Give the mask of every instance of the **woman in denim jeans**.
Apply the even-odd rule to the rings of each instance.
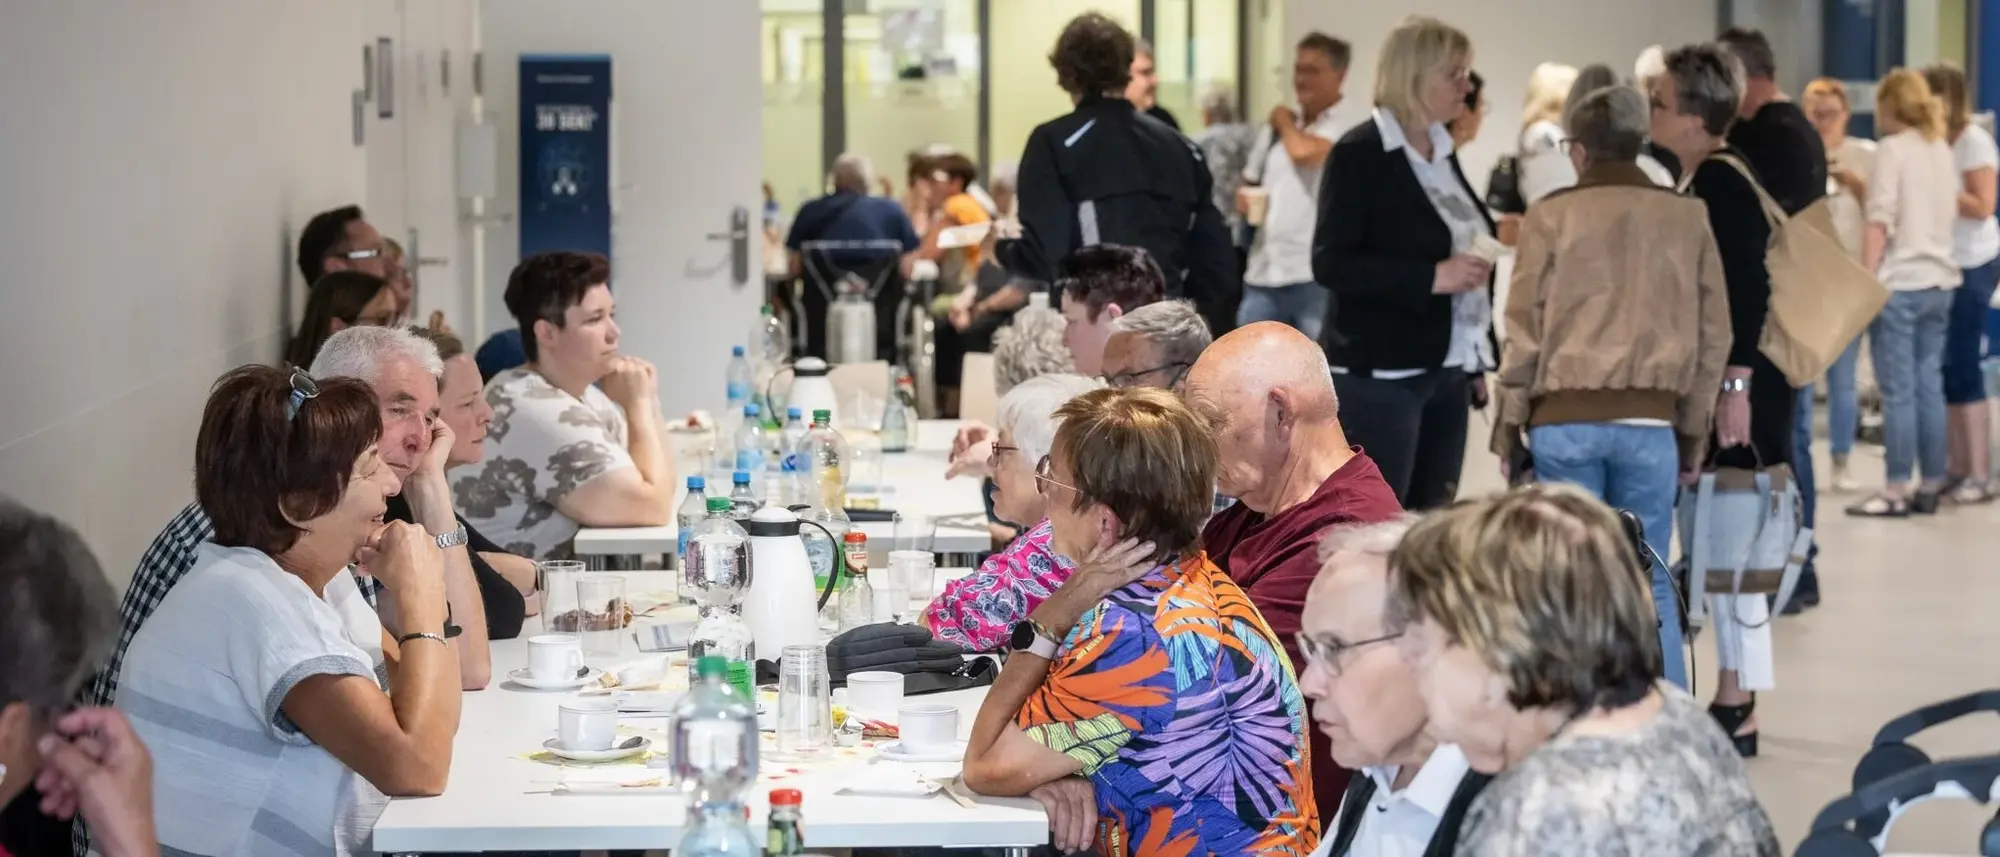
[[[1869,140],[1846,135],[1852,113],[1845,85],[1830,77],[1813,80],[1804,90],[1801,106],[1821,136],[1828,159],[1828,197],[1837,237],[1858,263],[1861,259],[1867,185],[1875,154],[1875,143]],[[1849,456],[1857,438],[1859,413],[1855,378],[1862,338],[1858,335],[1826,371],[1830,452],[1833,464],[1832,490],[1845,494],[1861,489],[1849,467]],[[1799,428],[1802,442],[1809,441],[1812,396],[1800,396]]]
[[[1947,142],[1944,109],[1920,73],[1905,69],[1892,72],[1878,84],[1876,117],[1883,136],[1878,142],[1875,169],[1869,183],[1863,262],[1893,293],[1870,329],[1871,351],[1883,398],[1886,481],[1880,493],[1846,510],[1852,516],[1895,517],[1934,512],[1946,481],[1946,439],[1942,360],[1954,293],[1963,277],[1953,258],[1952,231],[1961,181]],[[1912,495],[1910,482],[1919,461],[1923,478]]]
[[[1995,220],[1996,167],[2000,167],[2000,149],[1988,131],[1969,122],[1970,104],[1964,70],[1946,63],[1925,69],[1924,77],[1947,107],[1947,131],[1960,177],[1954,226],[1954,260],[1963,273],[1963,286],[1954,294],[1943,359],[1943,388],[1947,407],[1948,471],[1954,500],[1963,505],[1990,502],[1994,497],[1989,449],[1990,413],[1980,364],[1985,320],[2000,271],[2000,224]]]

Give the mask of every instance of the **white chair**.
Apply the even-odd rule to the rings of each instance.
[[[974,352],[965,354],[962,370],[960,393],[960,417],[965,420],[982,422],[988,425],[996,425],[999,396],[993,354]]]

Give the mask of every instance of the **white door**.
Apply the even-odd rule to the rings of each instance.
[[[401,229],[389,234],[404,244],[416,290],[413,321],[424,323],[433,311],[443,311],[448,324],[465,336],[472,336],[471,302],[464,277],[467,266],[461,257],[461,221],[456,184],[456,127],[471,111],[475,0],[424,0],[403,4],[403,44],[398,51],[402,101],[397,119],[404,143],[405,193]]]
[[[760,241],[748,240],[747,278],[740,282],[733,275],[729,231],[736,208],[754,223],[761,197],[761,87],[759,69],[759,4],[745,0],[718,2],[614,0],[584,4],[521,0],[483,0],[479,25],[485,66],[485,102],[499,129],[499,214],[518,208],[518,56],[523,53],[592,53],[612,56],[613,278],[626,351],[657,363],[662,404],[670,419],[694,408],[720,409],[725,399],[724,375],[732,345],[744,345],[762,299]],[[518,227],[512,221],[489,231],[485,283],[488,331],[513,327],[500,298],[507,274],[518,260]]]
[[[367,198],[353,201],[361,204],[368,220],[383,236],[402,241],[405,227],[407,169],[404,132],[407,88],[406,65],[399,56],[407,47],[404,32],[404,0],[367,0],[362,49],[367,60],[363,85],[368,100],[363,109],[363,142],[367,155]]]

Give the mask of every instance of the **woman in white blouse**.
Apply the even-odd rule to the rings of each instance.
[[[1886,478],[1882,491],[1847,510],[1850,515],[1869,517],[1905,517],[1912,513],[1933,513],[1946,483],[1946,437],[1942,361],[1953,296],[1963,277],[1953,255],[1953,230],[1961,182],[1946,135],[1945,109],[1919,72],[1899,68],[1882,79],[1876,91],[1877,123],[1882,134],[1868,188],[1862,262],[1892,290],[1890,300],[1870,328],[1871,357],[1883,399]],[[1912,488],[1911,479],[1920,465],[1922,480]]]
[[[1828,159],[1828,199],[1838,238],[1857,262],[1861,259],[1868,182],[1875,156],[1875,142],[1846,134],[1852,114],[1846,89],[1840,81],[1825,77],[1812,81],[1805,89],[1800,105],[1821,136]],[[1834,468],[1832,489],[1846,494],[1861,489],[1849,467],[1849,456],[1856,440],[1859,424],[1856,372],[1862,336],[1858,336],[1829,367],[1826,374],[1830,450]]]
[[[1532,72],[1523,106],[1522,128],[1519,138],[1520,191],[1529,205],[1550,193],[1574,185],[1577,180],[1575,169],[1562,145],[1565,135],[1562,124],[1564,107],[1579,72],[1575,67],[1553,63],[1542,63]]]
[[[2000,225],[1995,219],[1996,167],[2000,167],[2000,152],[1991,133],[1970,122],[1971,105],[1964,71],[1953,64],[1928,67],[1923,76],[1946,107],[1946,125],[1960,182],[1957,194],[1953,244],[1954,260],[1963,273],[1963,284],[1953,299],[1943,358],[1943,393],[1947,406],[1947,468],[1954,498],[1960,504],[1986,503],[1994,499],[1989,451],[1990,420],[1981,363],[1986,320],[2000,270]]]

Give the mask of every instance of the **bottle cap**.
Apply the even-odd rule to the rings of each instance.
[[[769,803],[773,806],[785,805],[798,806],[802,804],[802,794],[799,789],[789,788],[773,789],[769,794]]]
[[[733,472],[733,483],[737,485],[746,485],[750,483],[750,472],[743,470],[738,470]]]
[[[851,530],[844,534],[843,541],[847,543],[866,543],[867,537],[865,533],[857,530]]]
[[[761,407],[754,403],[744,405],[744,416],[756,417],[761,415]]]
[[[830,409],[815,409],[813,412],[813,419],[815,423],[830,423],[831,415]]]
[[[800,408],[796,407],[787,407],[787,415],[788,419],[798,419],[802,417],[802,412]]]
[[[732,503],[727,497],[711,496],[706,499],[706,508],[708,512],[712,513],[729,511],[732,507]]]
[[[686,481],[687,488],[692,491],[705,490],[705,478],[702,476],[689,476]]]
[[[767,317],[771,317],[774,313],[774,309],[771,304],[765,303],[760,308],[760,316]]]
[[[746,351],[744,346],[732,346],[732,355],[740,357],[745,355]]]
[[[708,655],[700,658],[697,662],[696,668],[697,676],[704,678],[712,676],[725,676],[728,670],[728,662],[724,657],[717,655]]]

